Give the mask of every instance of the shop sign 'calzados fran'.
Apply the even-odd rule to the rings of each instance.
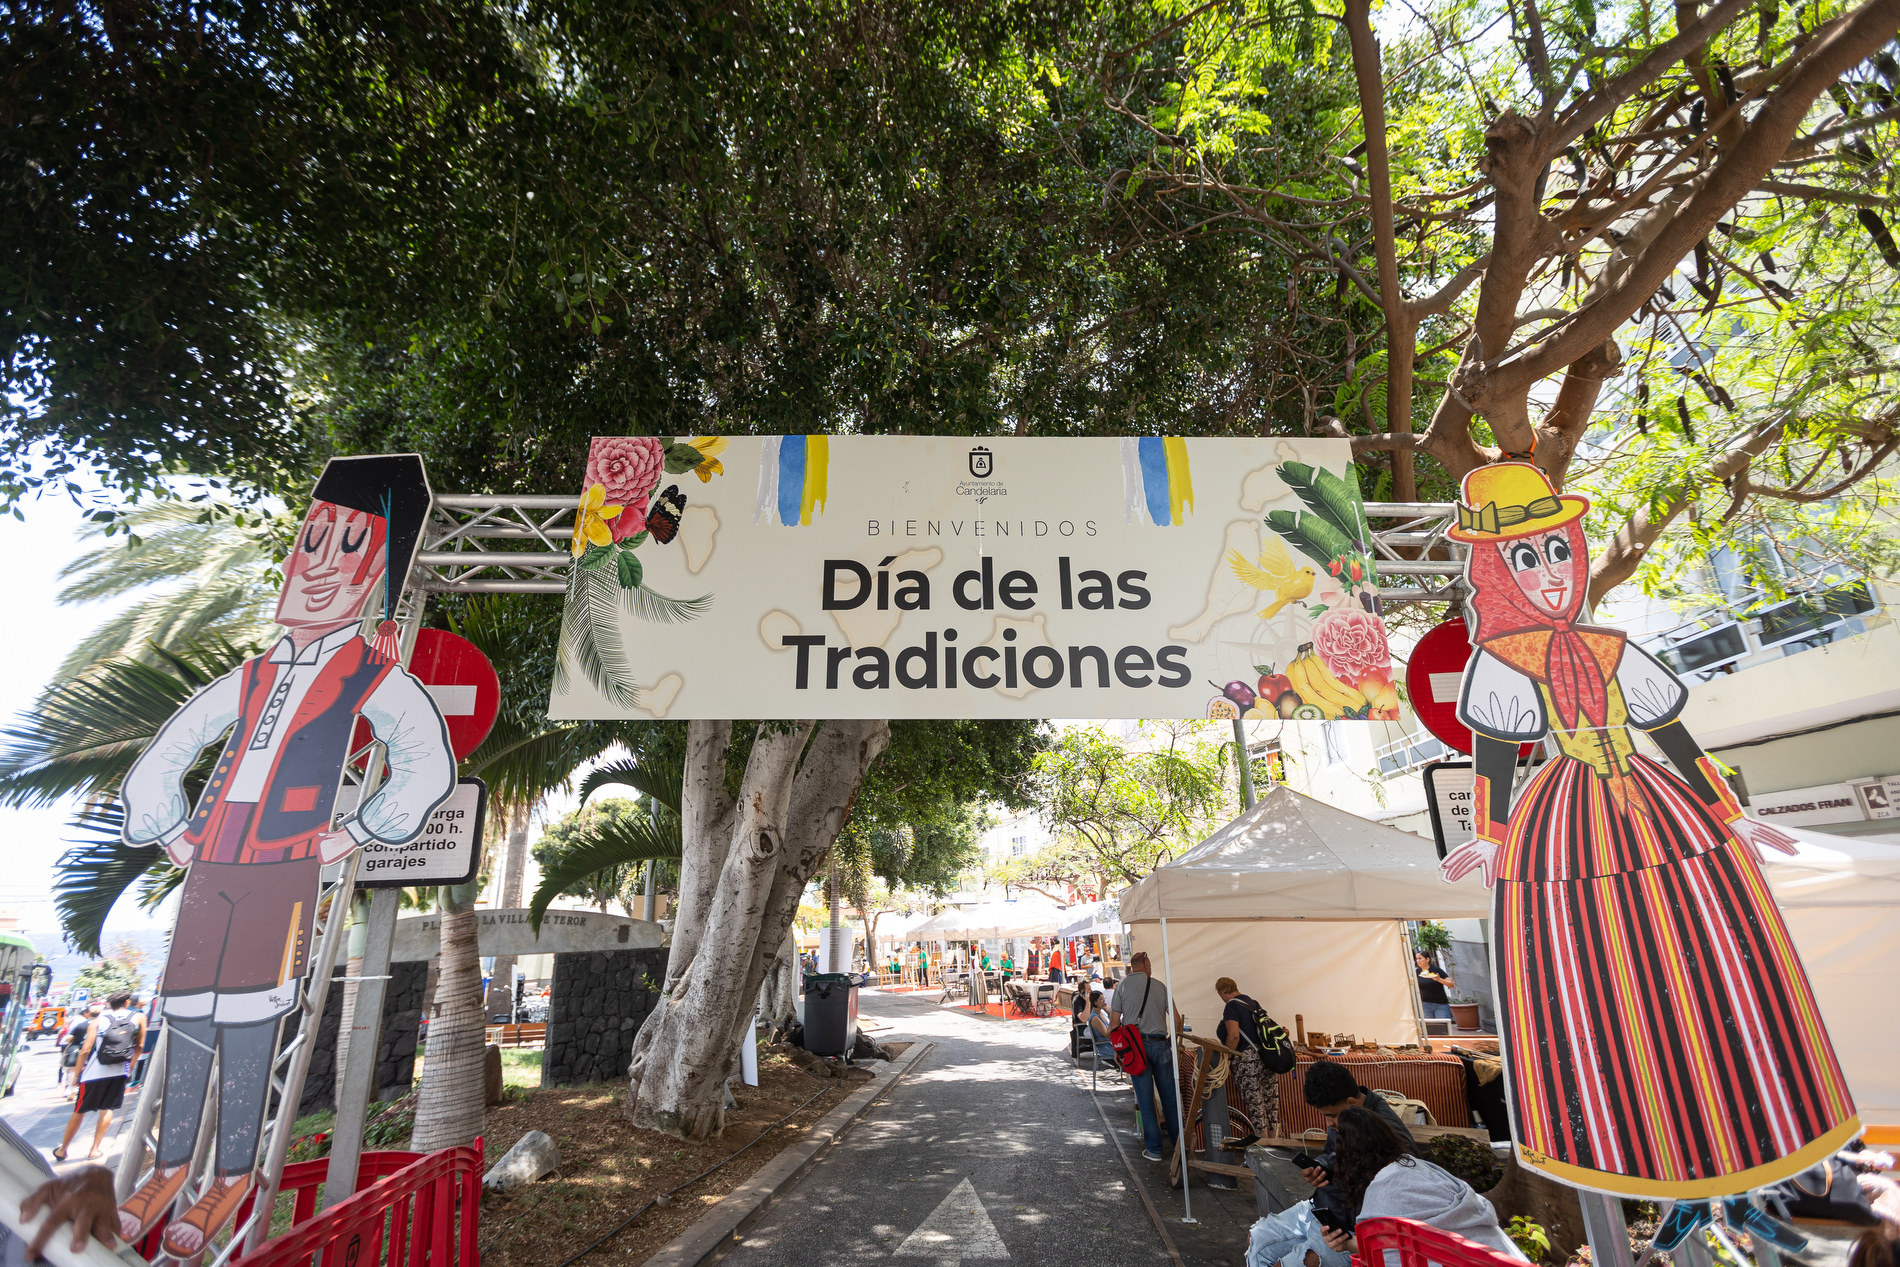
[[[1396,719],[1398,708],[1366,521],[1345,441],[1308,439],[791,437],[604,437],[593,440],[573,542],[575,564],[563,621],[561,668],[550,700],[551,717],[1067,717]]]

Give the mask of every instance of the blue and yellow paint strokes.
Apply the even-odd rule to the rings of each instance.
[[[1187,448],[1184,439],[1177,437],[1129,437],[1121,440],[1125,520],[1127,524],[1150,523],[1157,526],[1179,526],[1194,509],[1194,492]]]
[[[822,435],[767,436],[763,442],[754,523],[809,527],[815,514],[822,514],[828,500],[829,437]]]

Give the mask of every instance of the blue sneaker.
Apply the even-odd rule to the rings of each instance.
[[[1746,1197],[1734,1197],[1724,1201],[1724,1214],[1729,1227],[1739,1232],[1743,1230],[1783,1251],[1798,1254],[1807,1248],[1809,1240],[1795,1229],[1776,1219],[1765,1211],[1752,1205]]]
[[[1694,1232],[1713,1224],[1713,1215],[1710,1203],[1706,1201],[1678,1201],[1662,1221],[1652,1245],[1653,1251],[1666,1252],[1674,1250]]]

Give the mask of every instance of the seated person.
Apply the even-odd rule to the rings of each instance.
[[[1082,1015],[1084,1025],[1098,1049],[1113,1062],[1112,1049],[1109,1034],[1113,1026],[1102,992],[1098,990],[1090,990],[1086,1008]]]
[[[1500,1227],[1494,1207],[1460,1178],[1417,1156],[1411,1142],[1398,1134],[1376,1113],[1358,1106],[1340,1113],[1337,1124],[1337,1167],[1332,1183],[1357,1211],[1357,1220],[1391,1217],[1408,1218],[1463,1237],[1514,1259],[1525,1260],[1525,1256]],[[1322,1228],[1322,1237],[1329,1248],[1341,1253],[1350,1252],[1351,1236],[1343,1230]]]
[[[1329,1244],[1322,1236],[1324,1230],[1313,1214],[1315,1206],[1327,1209],[1349,1225],[1357,1211],[1333,1181],[1338,1169],[1336,1155],[1339,1139],[1338,1118],[1350,1108],[1365,1108],[1383,1120],[1408,1146],[1413,1142],[1411,1134],[1383,1098],[1360,1086],[1348,1067],[1331,1061],[1319,1061],[1305,1067],[1301,1090],[1308,1105],[1316,1109],[1329,1125],[1325,1149],[1315,1160],[1318,1164],[1302,1171],[1303,1177],[1317,1189],[1313,1198],[1256,1221],[1250,1232],[1245,1267],[1348,1267],[1352,1255]]]

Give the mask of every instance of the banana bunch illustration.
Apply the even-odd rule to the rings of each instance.
[[[1313,716],[1330,720],[1345,718],[1363,719],[1369,715],[1369,701],[1361,691],[1342,682],[1317,654],[1311,644],[1302,644],[1298,656],[1286,666],[1285,673],[1304,702],[1304,707],[1293,714],[1301,719],[1307,708],[1313,709]]]

